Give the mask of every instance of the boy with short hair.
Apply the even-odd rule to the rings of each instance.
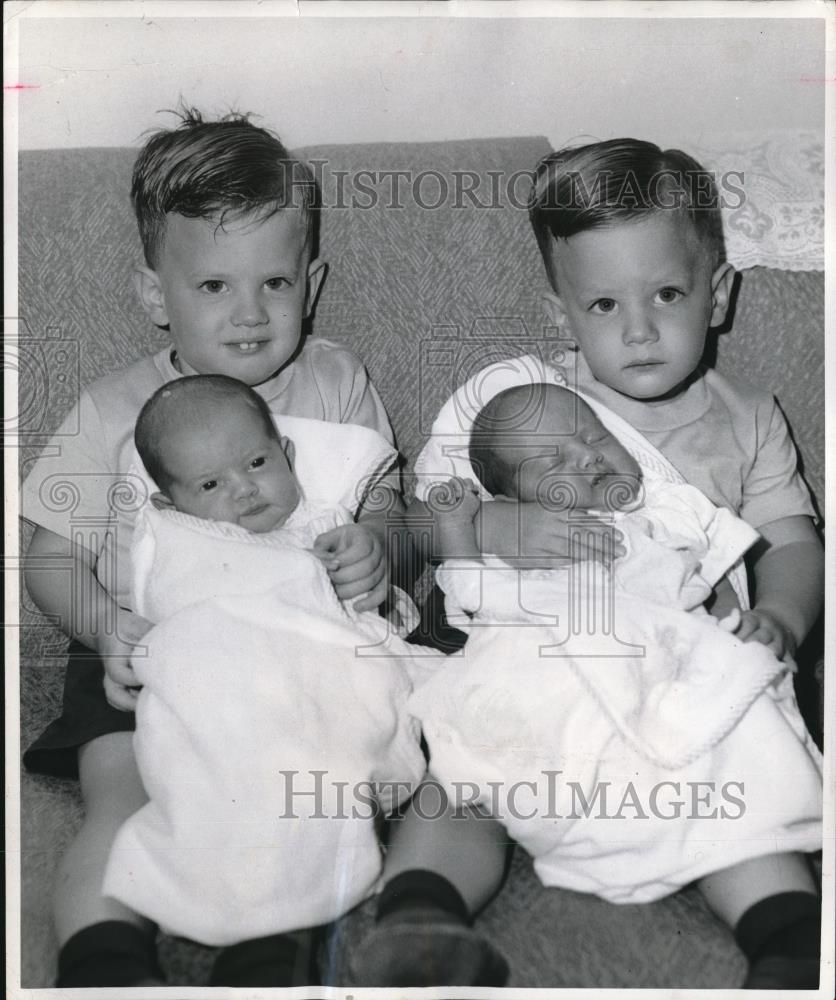
[[[326,269],[316,256],[316,191],[310,169],[291,158],[275,135],[234,114],[212,123],[187,108],[178,127],[151,135],[134,166],[131,194],[145,253],[145,264],[137,267],[136,284],[142,306],[154,324],[169,331],[171,346],[98,380],[84,391],[56,440],[30,472],[22,491],[21,514],[37,526],[25,560],[25,583],[40,609],[59,618],[71,641],[62,714],[23,755],[30,770],[81,779],[85,821],[60,865],[55,901],[56,926],[60,945],[58,986],[126,986],[161,982],[149,923],[101,892],[101,881],[111,844],[120,825],[146,801],[132,752],[136,678],[128,660],[150,625],[130,610],[128,565],[133,516],[125,511],[124,488],[133,450],[133,428],[142,404],[164,383],[190,373],[221,373],[251,384],[276,412],[369,426],[392,440],[386,413],[360,362],[349,350],[325,340],[305,340],[302,335]],[[330,573],[339,598],[361,597],[360,609],[375,607],[384,599],[387,583],[381,529],[367,519],[339,549],[339,568]],[[69,482],[77,501],[72,511],[50,501],[48,483]],[[273,984],[268,955],[265,985]],[[96,526],[82,534],[85,519]]]
[[[767,645],[780,658],[795,651],[817,618],[823,598],[823,557],[809,495],[798,473],[796,452],[775,399],[768,393],[700,366],[708,330],[726,319],[734,272],[724,257],[717,190],[702,167],[688,155],[634,139],[621,139],[561,150],[546,157],[537,167],[529,213],[552,290],[546,301],[551,320],[576,342],[575,369],[567,380],[631,424],[716,505],[733,511],[758,530],[763,539],[752,553],[754,607],[742,612],[737,637]],[[714,911],[731,927],[750,962],[749,988],[809,987],[817,984],[821,905],[804,856],[781,854],[747,861],[701,879],[701,887]],[[369,966],[386,974],[399,964],[406,977],[419,973],[398,951],[398,937],[389,930],[419,911],[429,939],[435,921],[437,949],[443,952],[451,924],[466,925],[491,892],[473,890],[473,869],[455,862],[457,827],[453,822],[446,842],[438,822],[421,837],[414,813],[408,823],[396,833],[388,858],[392,873],[382,893],[378,927],[363,954]],[[525,553],[568,556],[568,520],[536,503],[496,502],[482,506],[480,550],[504,555],[512,538]],[[416,492],[424,500],[431,483],[469,474],[456,463],[454,444],[460,446],[476,413],[462,393],[447,425],[438,427],[418,463],[426,473]],[[458,897],[458,907],[433,905],[440,891],[422,894],[417,870],[439,871]],[[483,854],[491,849],[489,835],[482,833]],[[501,856],[502,842],[497,836],[492,849]],[[410,890],[398,900],[399,882]]]

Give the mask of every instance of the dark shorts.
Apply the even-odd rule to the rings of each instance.
[[[95,738],[112,733],[133,731],[135,727],[135,714],[114,709],[106,700],[103,686],[104,676],[103,663],[96,653],[76,641],[71,641],[64,685],[62,714],[50,724],[32,745],[23,753],[24,766],[32,772],[67,778],[78,778],[78,749]]]

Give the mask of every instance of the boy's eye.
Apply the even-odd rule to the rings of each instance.
[[[200,285],[200,288],[210,293],[218,293],[224,290],[225,286],[223,281],[215,279],[211,279],[204,282]]]
[[[593,303],[591,307],[591,311],[598,314],[604,315],[612,313],[616,308],[616,301],[610,298],[602,298]]]
[[[279,290],[286,286],[288,283],[285,278],[277,277],[269,278],[265,283],[266,287],[271,290]]]
[[[264,456],[258,456],[252,460],[250,464],[251,468],[259,468],[265,465],[266,459]]]
[[[216,488],[217,484],[217,480],[209,480],[201,484],[200,489],[203,492],[210,492]]]
[[[682,292],[675,288],[671,287],[664,287],[658,293],[658,299],[664,304],[670,304],[679,300],[682,296]]]

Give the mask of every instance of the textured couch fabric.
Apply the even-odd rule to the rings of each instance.
[[[520,200],[525,194],[521,179],[506,197],[514,172],[528,170],[549,148],[545,139],[533,138],[444,143],[316,147],[299,153],[320,166],[324,203],[321,248],[330,270],[313,320],[313,334],[348,343],[365,362],[385,402],[407,467],[415,457],[442,402],[455,387],[489,361],[543,348],[556,334],[544,326],[539,301],[546,281]],[[27,152],[20,157],[20,401],[23,472],[72,403],[79,386],[165,344],[165,334],[150,326],[134,298],[130,269],[142,257],[127,197],[134,149]],[[742,981],[744,964],[727,931],[711,916],[693,889],[653,905],[618,907],[575,893],[540,888],[522,851],[517,850],[506,885],[479,922],[510,959],[513,987],[734,987]],[[782,402],[801,452],[805,475],[823,505],[823,274],[752,269],[741,276],[733,319],[708,348],[720,368],[771,388]],[[77,785],[24,774],[22,778],[22,984],[32,989],[52,984],[57,947],[51,926],[50,899],[56,864],[81,819]],[[21,743],[25,746],[60,708],[64,639],[24,600],[21,637]],[[162,955],[173,984],[204,983],[213,952],[189,943],[163,940]],[[343,921],[331,945],[327,964],[331,981],[353,986],[346,956],[371,919],[369,902]],[[374,186],[376,199],[346,185],[362,170],[424,172],[417,205],[409,178],[392,203],[390,179]],[[464,171],[475,173],[483,205],[493,185],[503,195],[499,207],[480,207],[462,192]]]

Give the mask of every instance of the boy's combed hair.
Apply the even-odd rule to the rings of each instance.
[[[314,176],[308,165],[291,157],[277,135],[252,123],[247,115],[234,112],[213,121],[205,121],[199,111],[184,107],[178,111],[181,121],[177,127],[153,132],[138,156],[133,169],[131,196],[148,267],[156,268],[164,241],[167,213],[176,213],[186,217],[216,220],[221,226],[228,215],[271,214],[287,207],[299,207],[306,229],[306,239],[315,257],[318,192]]]
[[[167,383],[158,389],[142,407],[135,426],[134,439],[137,450],[148,473],[162,492],[166,492],[177,475],[164,467],[162,445],[167,435],[190,418],[198,418],[206,410],[215,411],[223,404],[233,400],[242,402],[253,410],[261,419],[268,436],[278,438],[278,432],[266,401],[248,385],[231,377],[218,374],[185,376]]]
[[[682,212],[690,219],[696,236],[714,268],[723,261],[725,254],[718,191],[712,175],[688,154],[676,149],[663,150],[648,141],[624,138],[563,149],[545,156],[537,165],[529,207],[529,216],[552,288],[557,292],[554,261],[555,240],[569,238],[581,232],[639,218],[651,213],[669,210]]]

